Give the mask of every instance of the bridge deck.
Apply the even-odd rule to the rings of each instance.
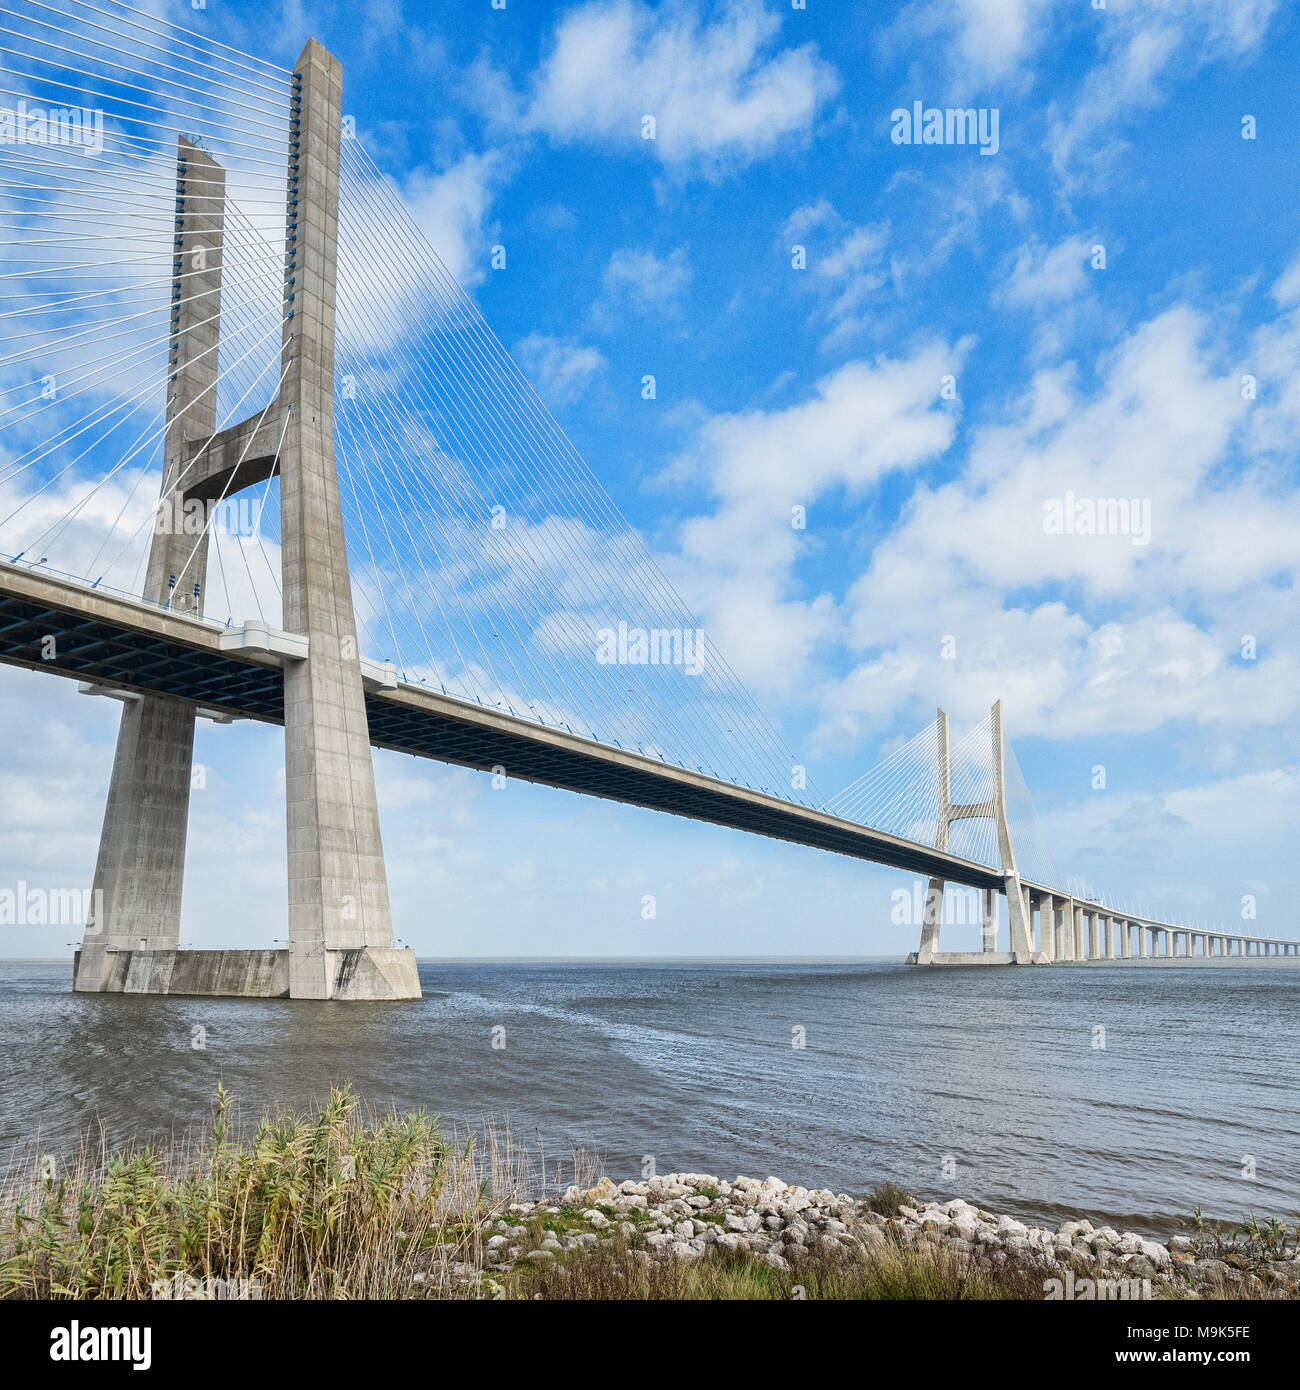
[[[366,694],[371,740],[377,746],[486,771],[503,767],[507,776],[727,826],[974,887],[1002,888],[1002,877],[996,870],[806,807],[412,685]],[[241,717],[277,724],[283,720],[283,676],[276,658],[220,650],[221,626],[0,561],[0,661],[114,687],[187,700]]]

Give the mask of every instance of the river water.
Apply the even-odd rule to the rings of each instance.
[[[755,1175],[858,1193],[888,1178],[928,1196],[962,1195],[995,1211],[1048,1220],[1076,1213],[1163,1233],[1198,1206],[1217,1218],[1300,1213],[1300,971],[1287,968],[918,969],[890,962],[456,962],[421,963],[422,1002],[396,1005],[72,995],[69,965],[0,964],[0,1151],[24,1140],[63,1153],[100,1122],[112,1140],[182,1133],[206,1117],[219,1078],[250,1119],[275,1102],[304,1106],[346,1079],[375,1107],[426,1108],[461,1127],[501,1121],[534,1155],[567,1156],[575,1145],[596,1151],[613,1177],[639,1177],[645,1169]]]

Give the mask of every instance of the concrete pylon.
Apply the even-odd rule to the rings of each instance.
[[[946,849],[951,805],[951,793],[948,716],[940,707],[937,711],[937,770],[938,810],[935,841],[936,849]],[[927,882],[917,959],[917,963],[929,965],[940,948],[940,941],[945,884],[943,879],[931,877]]]
[[[118,953],[173,950],[178,948],[196,710],[189,702],[133,692],[125,698],[93,881],[93,916],[88,921],[74,976],[74,990],[99,992],[111,978]],[[143,597],[164,607],[201,615],[209,532],[186,525],[184,485],[189,446],[209,439],[215,427],[225,195],[225,171],[204,151],[182,137],[178,140],[169,369],[165,413],[162,497],[154,524]]]
[[[286,235],[286,287],[292,310],[284,325],[281,402],[288,414],[281,465],[282,555],[285,627],[308,638],[307,658],[286,665],[284,682],[291,996],[323,999],[332,995],[343,950],[365,950],[383,975],[393,966],[393,935],[334,450],[334,335],[342,76],[340,63],[311,39],[294,70],[291,121],[289,201]]]
[[[421,996],[414,955],[394,944],[334,449],[334,336],[342,75],[339,61],[311,39],[294,69],[290,102],[281,385],[277,399],[253,420],[215,431],[224,175],[212,157],[182,139],[178,165],[175,271],[187,273],[174,295],[172,377],[162,498],[212,501],[278,474],[281,488],[283,622],[294,638],[283,658],[289,899],[288,952],[180,952],[177,947],[195,708],[182,702],[132,696],[123,717],[96,877],[105,904],[78,954],[75,989],[394,1000]],[[148,597],[200,613],[208,531],[200,535],[156,533],[150,555]]]
[[[993,704],[991,713],[994,790],[993,810],[1008,904],[1010,931],[1010,948],[1013,959],[1019,963],[1028,963],[1033,960],[1032,927],[1026,911],[1025,896],[1016,865],[1014,850],[1006,813],[1005,790],[1005,742],[1001,703],[1000,699]]]
[[[984,953],[992,953],[997,951],[998,914],[996,891],[992,889],[981,889],[980,894],[981,920],[981,945]]]
[[[1029,893],[1017,872],[1005,804],[1005,749],[1000,700],[992,706],[991,716],[994,793],[992,799],[977,803],[956,803],[952,802],[948,717],[942,709],[937,710],[937,788],[938,814],[934,847],[947,850],[949,825],[958,820],[986,817],[995,821],[1010,928],[1010,955],[1012,963],[1027,963],[1051,957],[1049,946],[1036,955],[1033,944],[1032,907]],[[945,881],[937,877],[928,880],[918,951],[909,959],[918,964],[933,964],[938,955]],[[981,954],[990,958],[996,955],[996,904],[991,910],[981,896]],[[960,955],[948,959],[972,964],[980,958]]]

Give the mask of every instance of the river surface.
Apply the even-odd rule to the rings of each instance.
[[[859,1193],[888,1178],[930,1197],[964,1196],[995,1211],[1054,1221],[1076,1213],[1163,1233],[1198,1206],[1217,1218],[1300,1213],[1300,971],[1288,968],[919,969],[889,962],[438,962],[421,963],[422,1002],[396,1005],[72,995],[69,966],[0,963],[0,1152],[23,1140],[63,1154],[101,1122],[111,1141],[181,1134],[206,1118],[218,1079],[236,1096],[245,1121],[274,1104],[307,1105],[346,1079],[375,1107],[426,1108],[461,1128],[502,1121],[533,1156],[567,1157],[575,1145],[597,1152],[615,1178],[640,1177],[648,1157],[657,1170],[753,1175]]]

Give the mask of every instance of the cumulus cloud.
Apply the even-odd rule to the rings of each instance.
[[[718,502],[713,511],[684,523],[679,534],[681,577],[698,607],[707,613],[707,627],[740,675],[768,689],[789,694],[806,691],[819,644],[832,637],[839,622],[834,598],[828,594],[798,595],[794,581],[795,566],[808,532],[792,525],[796,506],[812,515],[818,502],[837,490],[860,502],[886,475],[911,470],[945,452],[953,439],[956,415],[940,398],[942,376],[956,369],[969,345],[930,343],[905,358],[850,362],[820,380],[807,400],[788,407],[717,415],[704,422],[679,469],[705,479]]]
[[[1094,50],[1076,87],[1058,94],[1048,107],[1048,148],[1057,177],[1066,189],[1105,171],[1121,146],[1119,123],[1166,100],[1173,85],[1213,63],[1239,61],[1255,53],[1279,8],[1278,0],[1242,0],[1228,5],[1219,0],[1112,0],[1105,10],[1090,10],[1070,0],[912,0],[889,31],[886,45],[894,54],[913,53],[938,44],[945,91],[966,102],[972,90],[998,93],[1027,91],[1038,80],[1041,61],[1066,41]]]
[[[704,19],[694,5],[682,3],[655,9],[637,0],[593,0],[563,17],[521,114],[524,124],[559,141],[588,143],[633,152],[646,151],[668,168],[714,176],[764,157],[791,139],[807,139],[821,110],[839,87],[838,77],[812,45],[780,46],[780,17],[756,7],[731,4],[714,20]],[[654,117],[655,139],[643,139],[643,117]]]
[[[1281,644],[1299,566],[1288,536],[1300,521],[1300,490],[1237,451],[1248,420],[1237,383],[1210,349],[1206,321],[1185,306],[1176,306],[1134,330],[1105,360],[1098,387],[1087,395],[1068,369],[1043,369],[1022,402],[975,433],[963,474],[938,488],[918,487],[901,523],[878,547],[848,597],[850,641],[865,653],[854,671],[826,688],[823,738],[855,737],[914,700],[918,709],[940,701],[972,717],[998,696],[1006,697],[1018,730],[1064,737],[1120,730],[1151,731],[1170,721],[1246,726],[1281,722],[1296,710],[1300,662]],[[1072,499],[1125,499],[1150,508],[1150,542],[1132,534],[1056,534],[1047,521],[1050,505]],[[1242,634],[1272,634],[1273,647],[1253,661],[1240,660]],[[955,641],[955,661],[943,657],[945,638]]]
[[[1015,255],[995,293],[995,298],[1015,308],[1044,308],[1074,299],[1085,289],[1092,239],[1076,234],[1055,246],[1045,246],[1035,239],[1022,246]]]
[[[889,240],[888,221],[858,226],[845,221],[826,198],[797,209],[787,220],[782,230],[783,237],[793,245],[805,246],[808,274],[819,300],[819,314],[830,327],[822,345],[824,349],[834,348],[866,325],[868,304],[890,277],[885,255]]]
[[[609,328],[617,324],[624,313],[631,312],[639,315],[672,316],[679,312],[682,298],[693,280],[693,272],[685,249],[679,247],[662,256],[648,249],[622,248],[613,253],[602,274],[601,293],[592,310],[593,319],[601,328]]]
[[[604,356],[596,349],[535,332],[515,344],[514,354],[525,374],[544,401],[557,404],[569,403],[581,396],[607,366]]]
[[[1049,147],[1056,173],[1067,187],[1107,167],[1120,145],[1114,129],[1117,122],[1163,102],[1173,81],[1190,77],[1210,63],[1238,61],[1257,50],[1277,10],[1277,0],[1244,0],[1225,6],[1218,0],[1136,0],[1126,6],[1114,5],[1097,28],[1097,57],[1073,99],[1053,103],[1049,110]]]
[[[487,271],[486,244],[495,231],[488,215],[500,180],[504,177],[503,157],[498,151],[481,154],[468,154],[440,173],[424,169],[413,171],[403,186],[403,197],[415,220],[455,279],[468,288],[482,281]]]
[[[1025,66],[1044,39],[1055,0],[915,0],[902,12],[890,35],[891,47],[938,40],[944,43],[947,66],[969,84],[1017,79],[1028,82]]]

